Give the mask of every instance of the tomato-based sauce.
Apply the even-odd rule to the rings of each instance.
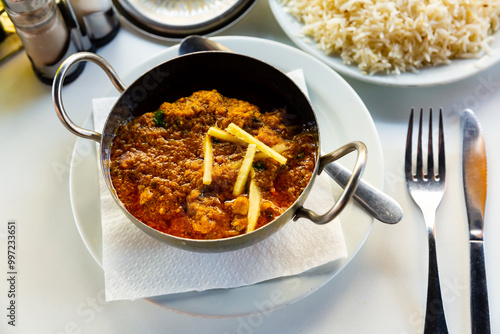
[[[261,193],[260,210],[256,228],[263,226],[279,216],[293,204],[310,181],[315,165],[317,146],[316,134],[300,124],[293,124],[294,118],[289,116],[281,109],[262,113],[258,107],[247,102],[223,96],[216,91],[200,91],[172,103],[163,103],[158,110],[146,113],[119,126],[112,144],[110,169],[112,181],[118,196],[128,211],[139,220],[153,228],[171,235],[194,239],[215,239],[235,236],[246,232],[248,208],[248,184],[242,194],[233,195],[233,189],[246,149],[245,145],[213,138],[213,153],[212,182],[208,185],[203,184],[204,162],[204,141],[210,126],[223,130],[233,123],[270,147],[287,147],[281,153],[286,159],[286,165],[268,157],[258,157],[253,161],[254,179]]]

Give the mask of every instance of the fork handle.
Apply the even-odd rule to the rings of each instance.
[[[431,230],[429,232],[429,258],[428,279],[427,300],[424,330],[424,334],[447,334],[448,332],[444,310],[440,285],[437,260],[436,245],[434,235]]]

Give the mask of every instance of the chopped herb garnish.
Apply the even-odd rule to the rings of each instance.
[[[258,161],[253,164],[253,168],[257,170],[262,170],[266,169],[266,166],[264,162],[262,161]]]
[[[304,153],[302,152],[297,155],[297,159],[300,159],[304,157]]]
[[[156,111],[153,117],[154,123],[155,121],[156,126],[163,127],[166,125],[165,121],[163,119],[163,112],[160,108],[160,110]]]

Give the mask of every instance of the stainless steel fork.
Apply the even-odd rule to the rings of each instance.
[[[413,172],[412,136],[413,128],[413,117],[414,111],[412,108],[410,117],[407,137],[405,159],[405,176],[408,189],[411,196],[415,202],[421,209],[426,224],[428,237],[429,258],[428,277],[427,300],[425,319],[424,333],[429,334],[437,334],[448,333],[441,293],[438,269],[435,238],[435,217],[436,211],[442,199],[446,185],[446,178],[445,155],[442,110],[440,110],[439,121],[438,168],[437,173],[435,173],[432,130],[432,108],[429,114],[429,129],[427,155],[427,170],[424,172],[424,163],[422,151],[422,119],[423,109],[420,110],[420,116],[416,157],[415,172]]]

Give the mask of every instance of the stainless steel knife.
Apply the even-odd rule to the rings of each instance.
[[[484,242],[483,238],[484,224],[484,217],[487,189],[487,163],[485,146],[480,126],[476,117],[471,110],[466,109],[463,114],[462,120],[463,130],[463,176],[465,197],[469,227],[470,253],[471,316],[472,334],[478,333],[485,334],[490,333],[490,321],[486,274],[484,255]]]

